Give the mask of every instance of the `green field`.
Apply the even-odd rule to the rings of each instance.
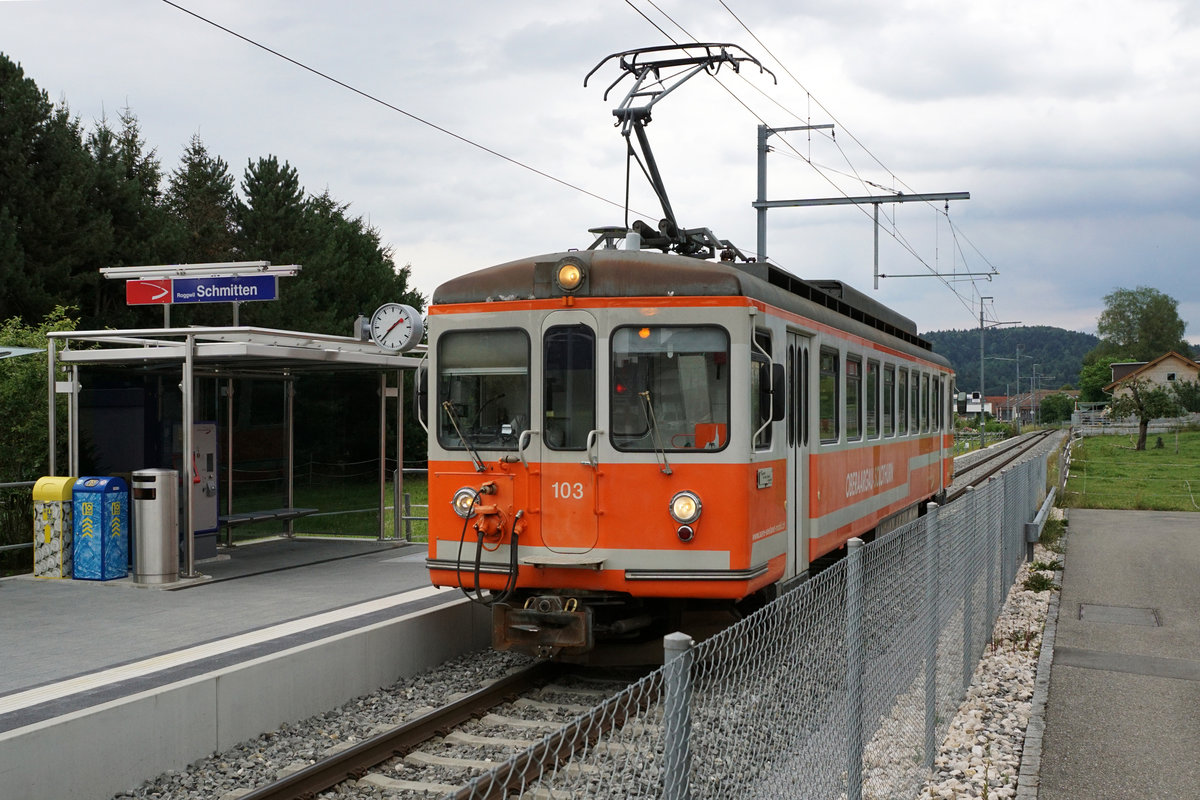
[[[1135,438],[1130,436],[1101,436],[1085,438],[1075,443],[1065,494],[1061,505],[1082,508],[1182,511],[1200,511],[1200,430],[1148,436],[1147,450],[1140,452],[1134,450]],[[1161,438],[1162,448],[1155,447]]]
[[[378,484],[372,481],[344,479],[315,482],[309,485],[298,484],[294,490],[294,508],[318,508],[318,514],[295,519],[294,530],[297,535],[340,535],[371,538],[378,537],[378,516],[379,494]],[[284,507],[287,501],[281,484],[252,490],[234,490],[234,511],[243,512]],[[426,517],[427,483],[424,477],[408,476],[404,482],[404,491],[409,497],[411,516]],[[282,523],[276,521],[241,525],[234,528],[234,541],[244,540],[279,534],[285,529]],[[391,538],[393,527],[393,487],[389,480],[386,489],[385,535]],[[411,522],[411,541],[427,541],[427,525],[423,519]],[[403,520],[400,529],[400,537],[405,537]],[[223,542],[225,534],[223,530],[220,535]]]

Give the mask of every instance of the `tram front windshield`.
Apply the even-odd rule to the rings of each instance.
[[[437,435],[442,447],[460,449],[467,447],[509,450],[516,449],[521,432],[529,427],[530,411],[530,347],[528,335],[522,329],[450,331],[440,338],[438,348]]]
[[[728,441],[729,403],[729,339],[725,329],[711,326],[648,326],[617,328],[612,337],[611,441],[617,449],[631,451],[661,450],[666,451],[715,450],[724,448]]]

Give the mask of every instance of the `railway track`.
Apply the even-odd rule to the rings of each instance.
[[[956,463],[955,477],[946,494],[946,503],[952,502],[966,492],[968,487],[978,485],[1026,454],[1041,444],[1056,431],[1050,430],[1041,430],[1020,436],[989,448],[981,454],[971,454],[969,460],[965,457],[959,457],[963,464]]]
[[[240,796],[238,800],[308,800],[319,797],[357,796],[358,789],[373,797],[381,790],[398,800],[448,795],[467,797],[466,784],[477,775],[513,754],[541,743],[509,777],[474,789],[473,797],[505,797],[512,783],[519,782],[527,770],[540,769],[552,761],[564,762],[604,731],[588,719],[563,727],[602,700],[628,687],[628,680],[594,678],[585,670],[544,660],[362,742],[331,751],[325,758]],[[648,694],[638,705],[643,707],[656,700]],[[621,718],[609,723],[619,726]]]

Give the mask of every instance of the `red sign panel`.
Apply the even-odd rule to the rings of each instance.
[[[126,297],[128,305],[153,304],[172,304],[173,284],[172,279],[141,280],[126,280]]]

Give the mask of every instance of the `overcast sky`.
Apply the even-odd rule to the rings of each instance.
[[[1147,285],[1177,298],[1191,343],[1200,338],[1200,3],[1147,0],[1010,0],[1004,3],[876,0],[655,0],[448,2],[363,0],[179,0],[179,5],[412,115],[369,100],[158,0],[0,0],[0,49],[57,102],[64,100],[85,125],[129,107],[169,173],[195,133],[241,177],[248,161],[272,154],[293,164],[309,193],[329,192],[378,229],[425,296],[449,277],[523,256],[589,246],[588,228],[624,223],[625,144],[611,114],[628,82],[602,99],[619,70],[610,62],[584,88],[583,77],[607,55],[632,48],[696,40],[738,43],[775,73],[779,83],[747,66],[739,75],[699,76],[662,101],[647,130],[677,216],[685,227],[708,227],[749,254],[755,251],[756,127],[835,123],[835,135],[794,133],[772,139],[768,199],[922,192],[970,192],[972,199],[945,204],[884,204],[879,271],[894,275],[999,271],[991,281],[885,278],[874,291],[871,209],[846,206],[771,210],[766,251],[773,261],[803,278],[841,278],[917,321],[920,330],[977,327],[982,294],[988,320],[1094,331],[1105,293]],[[656,221],[662,213],[636,173],[629,217]],[[556,182],[481,149],[489,149],[603,199]]]

